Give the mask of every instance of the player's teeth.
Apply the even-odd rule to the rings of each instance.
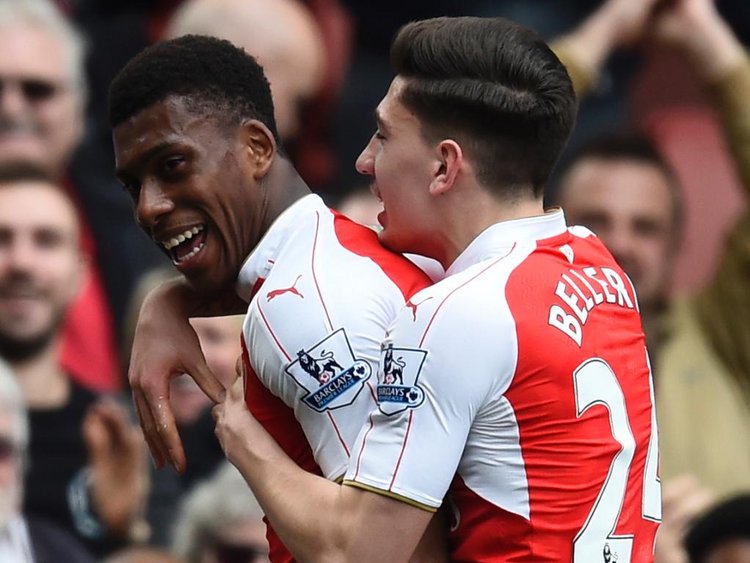
[[[189,229],[182,233],[163,243],[163,246],[168,250],[187,240],[191,239],[195,234],[197,234],[203,230],[202,226],[197,226]]]
[[[194,248],[187,254],[178,261],[177,260],[173,260],[174,263],[177,264],[184,262],[184,261],[188,260],[198,253],[205,245],[206,244],[200,244],[200,245]]]

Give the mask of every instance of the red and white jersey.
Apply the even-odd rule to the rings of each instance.
[[[487,229],[459,256],[442,281],[416,294],[400,313],[383,346],[377,389],[379,404],[362,431],[344,482],[393,496],[432,511],[441,505],[447,493],[454,519],[450,535],[453,561],[619,563],[652,561],[655,534],[661,515],[660,487],[657,475],[658,452],[650,370],[633,286],[606,249],[590,231],[579,227],[567,228],[561,210],[543,216],[499,223]]]
[[[245,395],[250,410],[289,455],[303,468],[335,481],[343,476],[358,434],[371,410],[376,409],[375,386],[381,343],[387,330],[410,295],[430,284],[429,278],[410,261],[383,248],[374,232],[327,208],[318,196],[309,194],[281,213],[241,268],[237,286],[239,295],[250,303],[243,327],[243,356],[247,373]],[[289,559],[275,538],[270,537],[273,562]]]

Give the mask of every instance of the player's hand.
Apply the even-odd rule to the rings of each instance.
[[[88,452],[88,464],[90,472],[89,490],[93,507],[109,532],[118,537],[126,537],[144,505],[148,487],[146,460],[146,450],[143,438],[137,426],[131,423],[124,408],[112,400],[106,399],[91,406],[83,421],[83,433]]]
[[[243,431],[256,422],[250,413],[245,402],[244,385],[244,371],[241,360],[237,361],[237,378],[232,386],[228,389],[224,400],[213,407],[212,413],[216,423],[215,433],[228,460],[236,465],[244,443],[244,435]]]
[[[169,461],[179,473],[184,471],[186,462],[183,448],[169,401],[169,381],[174,377],[187,372],[214,402],[220,401],[224,394],[224,387],[207,366],[196,334],[189,322],[188,313],[192,296],[182,281],[174,281],[163,284],[150,292],[142,305],[134,337],[129,370],[129,380],[137,413],[150,451],[158,469]]]
[[[655,548],[655,563],[688,563],[687,553],[683,545],[684,538],[691,524],[697,517],[714,503],[715,497],[712,492],[700,484],[697,478],[692,475],[684,475],[673,478],[664,484],[662,497],[663,503],[663,513],[662,523],[657,533]]]

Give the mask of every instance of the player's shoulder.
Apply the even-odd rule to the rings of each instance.
[[[332,209],[332,226],[336,241],[340,248],[348,253],[354,258],[360,258],[360,264],[374,266],[388,279],[401,289],[405,296],[410,295],[432,283],[428,275],[412,261],[397,253],[386,248],[380,243],[377,233],[372,229],[355,222]]]
[[[494,326],[504,322],[504,285],[507,276],[497,261],[486,261],[474,265],[461,272],[451,275],[416,293],[407,301],[403,315],[408,323],[409,316],[416,323],[418,315],[426,325],[436,323],[461,326],[467,332],[474,330],[488,330],[488,324]]]

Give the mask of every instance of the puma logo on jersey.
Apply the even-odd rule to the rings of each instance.
[[[296,286],[302,276],[300,274],[296,279],[292,286],[285,288],[281,288],[268,292],[267,297],[268,302],[277,297],[284,294],[289,293],[293,294],[303,299],[304,299],[304,295],[297,290]]]
[[[406,306],[410,309],[411,309],[413,316],[413,321],[416,322],[417,308],[422,304],[428,300],[432,299],[432,296],[430,296],[417,303],[413,303],[410,298],[406,303]]]

